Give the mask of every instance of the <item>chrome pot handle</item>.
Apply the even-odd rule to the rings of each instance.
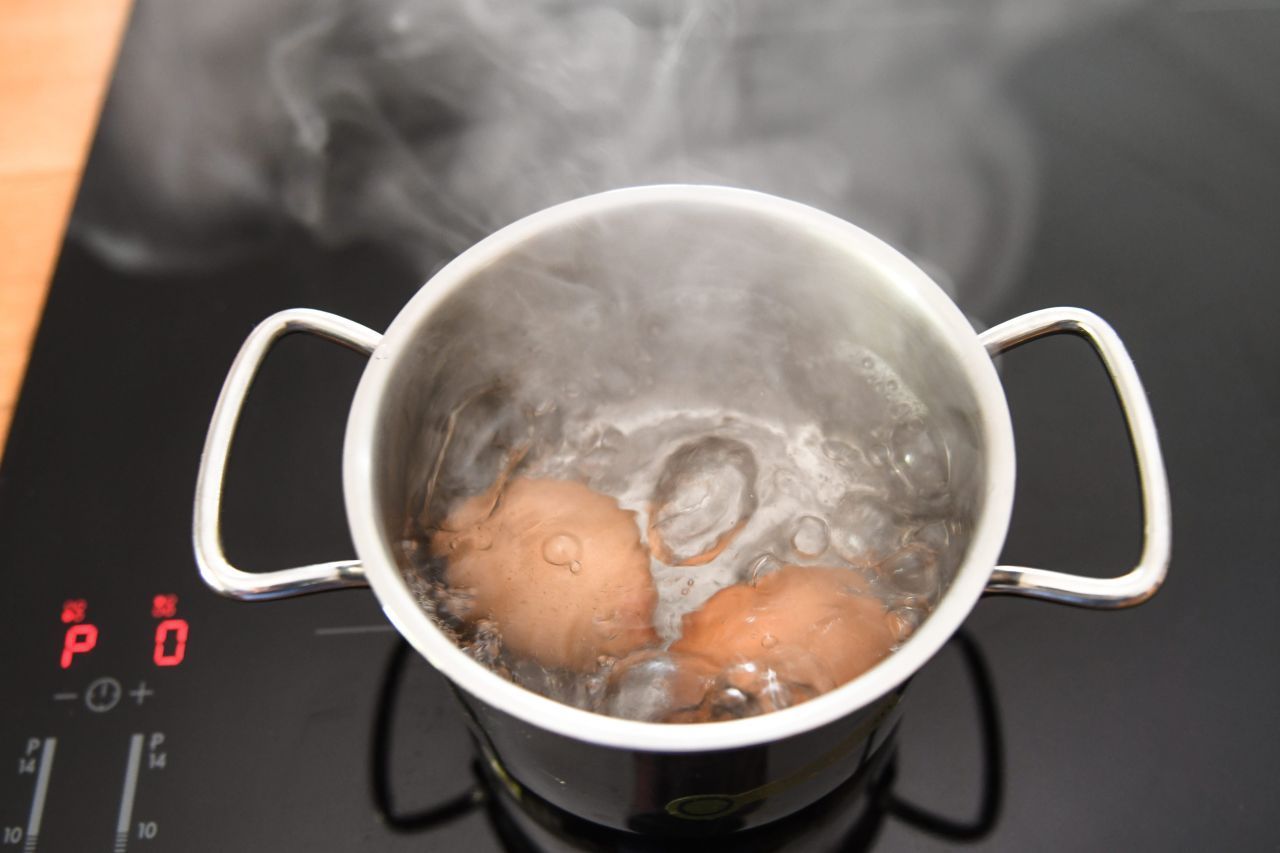
[[[1114,578],[1100,579],[1024,567],[996,566],[985,590],[990,593],[1006,593],[1095,608],[1115,609],[1141,604],[1155,593],[1166,576],[1171,546],[1171,507],[1166,474],[1151,410],[1133,362],[1115,331],[1094,313],[1078,308],[1060,307],[1033,312],[998,325],[979,336],[992,357],[1040,337],[1060,333],[1077,334],[1090,342],[1105,366],[1125,416],[1138,469],[1144,520],[1144,543],[1139,563],[1127,573]]]
[[[260,366],[273,344],[284,335],[296,332],[309,332],[369,355],[381,341],[381,335],[359,324],[333,314],[309,309],[291,309],[276,313],[259,324],[244,342],[227,375],[211,419],[198,473],[193,518],[193,540],[196,558],[202,578],[214,590],[229,597],[242,600],[272,599],[345,587],[367,585],[361,563],[350,559],[262,573],[245,572],[230,565],[223,552],[220,525],[220,507],[227,459],[244,400]]]

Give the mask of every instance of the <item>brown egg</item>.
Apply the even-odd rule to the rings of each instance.
[[[895,641],[892,623],[880,601],[870,595],[862,576],[843,568],[788,565],[761,579],[755,586],[740,584],[720,590],[698,610],[683,617],[683,636],[671,646],[671,651],[703,656],[724,668],[751,663],[776,671],[778,678],[821,692],[844,683],[865,672],[888,655]]]
[[[489,619],[496,623],[505,648],[544,666],[591,670],[601,655],[619,657],[658,640],[651,623],[657,598],[634,513],[622,510],[614,500],[573,481],[513,479],[496,498],[491,492],[469,498],[454,509],[431,541],[432,554],[446,558],[446,581],[453,590],[471,592],[467,620]]]

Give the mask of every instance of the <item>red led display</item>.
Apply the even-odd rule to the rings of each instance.
[[[154,631],[153,663],[160,667],[177,667],[185,658],[189,633],[189,624],[185,619],[177,618],[178,596],[174,594],[160,594],[151,597],[151,616],[160,620]],[[67,599],[62,604],[60,619],[67,626],[60,658],[61,669],[69,669],[77,656],[87,654],[97,647],[100,629],[95,625],[84,621],[87,613],[87,601],[83,599]]]
[[[155,595],[152,602],[152,608],[151,612],[153,617],[162,619],[175,617],[178,600],[178,596],[174,594]]]
[[[96,646],[98,635],[98,628],[90,623],[72,624],[67,630],[64,639],[64,645],[60,660],[61,668],[66,669],[70,667],[75,655],[89,652]]]
[[[156,665],[165,667],[176,666],[181,663],[185,656],[189,629],[186,620],[180,619],[166,619],[157,625],[155,636],[155,645],[153,659]],[[165,651],[172,640],[172,652]]]
[[[83,599],[72,599],[64,602],[62,608],[61,621],[65,624],[79,623],[84,620],[87,607],[87,602]]]

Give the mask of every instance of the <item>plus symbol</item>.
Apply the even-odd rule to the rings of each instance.
[[[140,681],[138,687],[129,691],[129,694],[134,697],[138,705],[142,705],[145,699],[156,692],[146,687],[145,681]]]

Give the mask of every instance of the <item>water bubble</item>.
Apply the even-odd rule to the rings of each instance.
[[[608,685],[608,672],[596,671],[580,677],[574,680],[576,694],[572,703],[581,708],[588,710],[597,710],[602,702]]]
[[[586,454],[598,449],[608,449],[616,451],[624,445],[625,434],[615,426],[608,424],[594,424],[581,427],[568,439],[570,447],[579,454]]]
[[[793,549],[802,557],[815,558],[821,556],[827,549],[829,545],[829,533],[825,522],[821,519],[814,516],[803,516],[798,521],[791,540]]]
[[[922,544],[936,552],[943,552],[950,544],[951,532],[947,523],[940,520],[925,523],[911,532],[911,540]]]
[[[582,546],[579,539],[571,533],[561,532],[550,536],[544,541],[542,549],[542,556],[549,564],[561,566],[575,564],[581,557]]]
[[[663,721],[682,709],[695,708],[703,702],[710,680],[705,667],[699,666],[697,660],[664,652],[647,651],[634,654],[618,662],[612,671],[603,699],[603,710],[609,714],[627,719],[657,722]]]
[[[745,661],[726,668],[713,686],[711,696],[722,695],[729,690],[735,691],[748,700],[734,709],[738,717],[764,713],[788,707],[813,696],[815,692],[785,678],[769,662]]]
[[[829,440],[823,444],[824,455],[835,462],[845,484],[855,489],[871,491],[880,491],[884,488],[883,475],[877,468],[882,464],[870,454],[846,442]]]
[[[875,466],[881,468],[888,467],[890,463],[891,452],[888,447],[881,444],[877,444],[871,448],[867,455],[868,460]]]
[[[939,590],[939,573],[936,553],[924,545],[914,544],[901,549],[883,562],[879,568],[880,574],[898,591],[908,596],[929,599],[935,598]]]
[[[748,694],[756,690],[764,677],[759,666],[753,662],[744,662],[726,669],[721,677],[723,681],[735,689]]]
[[[896,475],[910,491],[923,497],[935,497],[946,491],[949,481],[949,460],[947,448],[923,422],[914,420],[900,424],[894,429],[890,443],[890,464]]]
[[[843,559],[855,566],[868,566],[879,562],[894,552],[900,545],[902,534],[893,512],[876,496],[866,493],[849,493],[841,500],[831,517],[833,532],[832,538],[835,549]]]
[[[848,467],[861,463],[865,458],[861,451],[844,442],[837,440],[828,440],[823,442],[822,447],[823,455],[840,465]]]
[[[572,706],[588,710],[596,710],[600,706],[606,683],[602,674],[592,673],[586,675],[561,669],[545,667],[525,658],[510,664],[509,675],[512,681],[527,689]]]
[[[741,718],[749,715],[752,702],[749,696],[737,688],[730,686],[708,695],[711,702],[710,715],[712,721],[718,721]]]
[[[576,464],[577,474],[590,485],[602,491],[613,492],[622,485],[617,468],[620,454],[618,450],[610,446],[601,445],[590,450],[579,457]]]
[[[889,614],[890,625],[899,646],[913,635],[925,618],[925,612],[919,608],[907,606],[892,609]]]
[[[653,493],[650,512],[649,542],[657,558],[668,565],[699,565],[714,559],[750,518],[756,507],[755,489],[757,468],[752,451],[740,441],[712,436],[682,446],[668,457]]]
[[[749,566],[748,573],[749,582],[753,585],[764,577],[784,568],[784,563],[772,554],[766,553],[754,559]]]
[[[529,432],[529,424],[523,407],[511,405],[510,394],[501,384],[495,383],[476,390],[454,408],[441,425],[443,438],[426,481],[423,507],[419,515],[424,526],[445,528],[444,520],[450,517],[448,504],[458,495],[472,495],[482,493],[509,474],[521,461]],[[481,522],[493,508],[499,489],[493,489],[493,500],[477,518],[466,518],[466,522]],[[451,528],[456,530],[466,526],[463,519],[453,519],[461,524]]]

